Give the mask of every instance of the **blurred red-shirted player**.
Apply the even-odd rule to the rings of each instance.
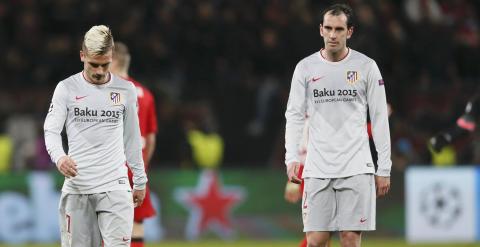
[[[157,128],[157,121],[154,98],[151,92],[145,87],[127,75],[130,63],[130,55],[127,46],[120,42],[115,42],[115,46],[113,56],[113,60],[111,66],[111,70],[113,73],[130,81],[134,84],[137,89],[139,122],[142,139],[142,148],[145,170],[147,170],[149,162],[153,154],[155,147]],[[131,247],[144,247],[144,235],[143,220],[150,217],[154,216],[156,213],[151,201],[149,188],[147,183],[146,194],[143,204],[134,210],[134,222],[131,243]],[[128,173],[130,181],[132,185],[132,174],[130,169]]]

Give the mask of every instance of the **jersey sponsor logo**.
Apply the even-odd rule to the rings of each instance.
[[[88,107],[85,107],[85,109],[81,109],[77,107],[75,107],[74,110],[74,116],[86,116],[90,117],[94,116],[98,116],[98,111],[93,109],[89,109]]]
[[[110,97],[111,101],[115,104],[119,104],[121,101],[121,94],[117,92],[110,92]]]
[[[362,217],[361,219],[360,217],[360,223],[363,223],[367,221],[367,219]]]
[[[347,83],[352,84],[353,84],[358,81],[359,77],[358,72],[356,71],[347,71],[346,78]]]
[[[379,81],[378,79],[379,86],[383,86],[384,85],[384,81],[385,80],[381,79]]]
[[[314,102],[315,104],[322,103],[346,102],[352,102],[356,101],[356,97],[358,93],[357,89],[338,89],[334,90],[323,88],[323,90],[321,89],[313,89],[313,97],[315,98]]]
[[[77,100],[77,101],[82,99],[88,96],[89,95],[84,95],[86,96],[77,96],[76,95],[75,100]]]
[[[358,95],[357,90],[358,89],[342,89],[332,90],[324,88],[323,89],[323,90],[314,89],[313,92],[313,96],[316,97],[338,96],[348,96],[355,97]]]
[[[130,238],[128,237],[124,237],[121,239],[125,242],[131,241],[130,240]]]
[[[122,112],[121,111],[105,110],[101,110],[91,109],[87,107],[83,109],[82,109],[78,107],[74,107],[73,112],[74,116],[79,117],[106,117],[113,118],[111,117],[118,119],[120,116]]]

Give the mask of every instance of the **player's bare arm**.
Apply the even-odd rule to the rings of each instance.
[[[140,190],[138,190],[134,189],[132,195],[133,193],[133,197],[134,207],[136,207],[141,206],[145,197],[146,189]]]
[[[147,165],[149,164],[155,150],[156,138],[155,133],[151,133],[147,135],[145,139],[146,158],[145,163]]]
[[[380,176],[375,176],[375,181],[376,187],[377,197],[382,197],[389,193],[390,187],[390,177]]]
[[[60,172],[62,174],[66,177],[68,178],[75,177],[78,173],[76,162],[67,155],[59,159],[58,163],[57,164],[57,168]]]
[[[298,175],[299,173],[300,167],[300,163],[298,162],[293,162],[287,165],[287,174],[289,181],[294,182],[292,183],[300,184],[301,182],[301,180]]]

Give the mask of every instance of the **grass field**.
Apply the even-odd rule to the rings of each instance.
[[[298,246],[298,241],[237,241],[233,242],[215,241],[187,242],[169,241],[165,241],[157,244],[147,244],[146,247],[294,247]],[[408,244],[403,240],[385,239],[387,240],[365,240],[362,245],[364,247],[401,247],[405,246],[420,247],[432,247],[436,246],[445,247],[479,247],[480,243],[470,244],[453,243],[443,244]],[[28,245],[14,245],[17,247],[58,247],[59,244],[42,245],[36,244],[30,244]],[[333,246],[338,247],[340,246],[338,241],[334,241]],[[0,247],[14,247],[11,245],[4,245],[0,244]]]

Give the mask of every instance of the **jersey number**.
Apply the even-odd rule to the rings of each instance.
[[[71,218],[70,215],[66,215],[67,230],[67,233],[71,233],[70,226],[71,222]]]

